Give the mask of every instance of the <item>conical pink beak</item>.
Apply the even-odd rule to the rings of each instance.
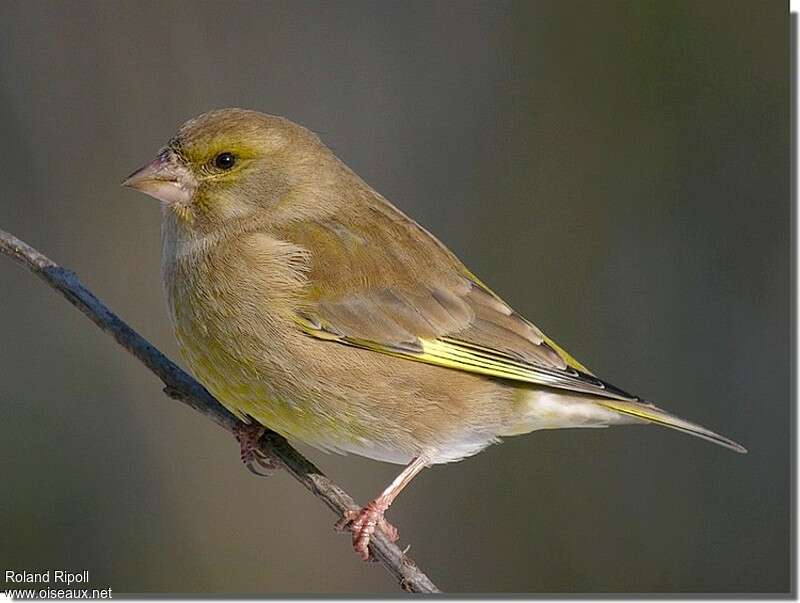
[[[176,162],[165,153],[161,153],[156,159],[137,170],[122,182],[122,186],[133,188],[168,204],[175,204],[186,205],[190,203],[197,187],[196,180],[186,167]]]

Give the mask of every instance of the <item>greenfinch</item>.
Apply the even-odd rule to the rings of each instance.
[[[502,437],[546,429],[654,423],[691,434],[743,453],[746,449],[731,440],[671,414],[595,376],[532,323],[517,313],[465,266],[439,240],[381,196],[338,159],[312,132],[286,119],[253,111],[232,108],[208,112],[185,123],[153,160],[122,183],[162,201],[162,279],[174,330],[183,358],[199,381],[248,426],[240,437],[243,459],[252,467],[254,443],[265,427],[323,450],[354,454],[407,466],[376,500],[340,521],[340,528],[351,531],[355,550],[367,560],[369,539],[377,527],[396,539],[396,531],[383,517],[395,497],[423,467],[471,457]]]

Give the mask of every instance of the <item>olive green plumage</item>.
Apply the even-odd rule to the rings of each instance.
[[[385,200],[335,157],[312,132],[287,120],[245,110],[229,109],[208,113],[186,123],[155,160],[127,182],[163,201],[163,282],[183,358],[200,381],[232,412],[311,445],[404,464],[421,454],[431,463],[453,461],[477,452],[500,437],[539,429],[649,422],[667,425],[742,451],[740,445],[669,414],[599,380],[493,293],[435,238]]]

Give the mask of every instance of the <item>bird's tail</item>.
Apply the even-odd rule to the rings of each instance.
[[[740,453],[748,452],[743,446],[703,427],[670,414],[663,410],[653,405],[645,403],[612,399],[595,400],[598,405],[625,415],[670,428],[707,440]]]

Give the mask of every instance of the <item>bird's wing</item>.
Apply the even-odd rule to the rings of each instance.
[[[281,236],[310,251],[311,263],[305,295],[296,312],[298,324],[308,335],[403,358],[493,377],[564,389],[622,400],[637,399],[598,379],[535,326],[515,312],[465,268],[457,258],[429,233],[391,206],[371,207],[360,215],[298,223],[285,227]]]

